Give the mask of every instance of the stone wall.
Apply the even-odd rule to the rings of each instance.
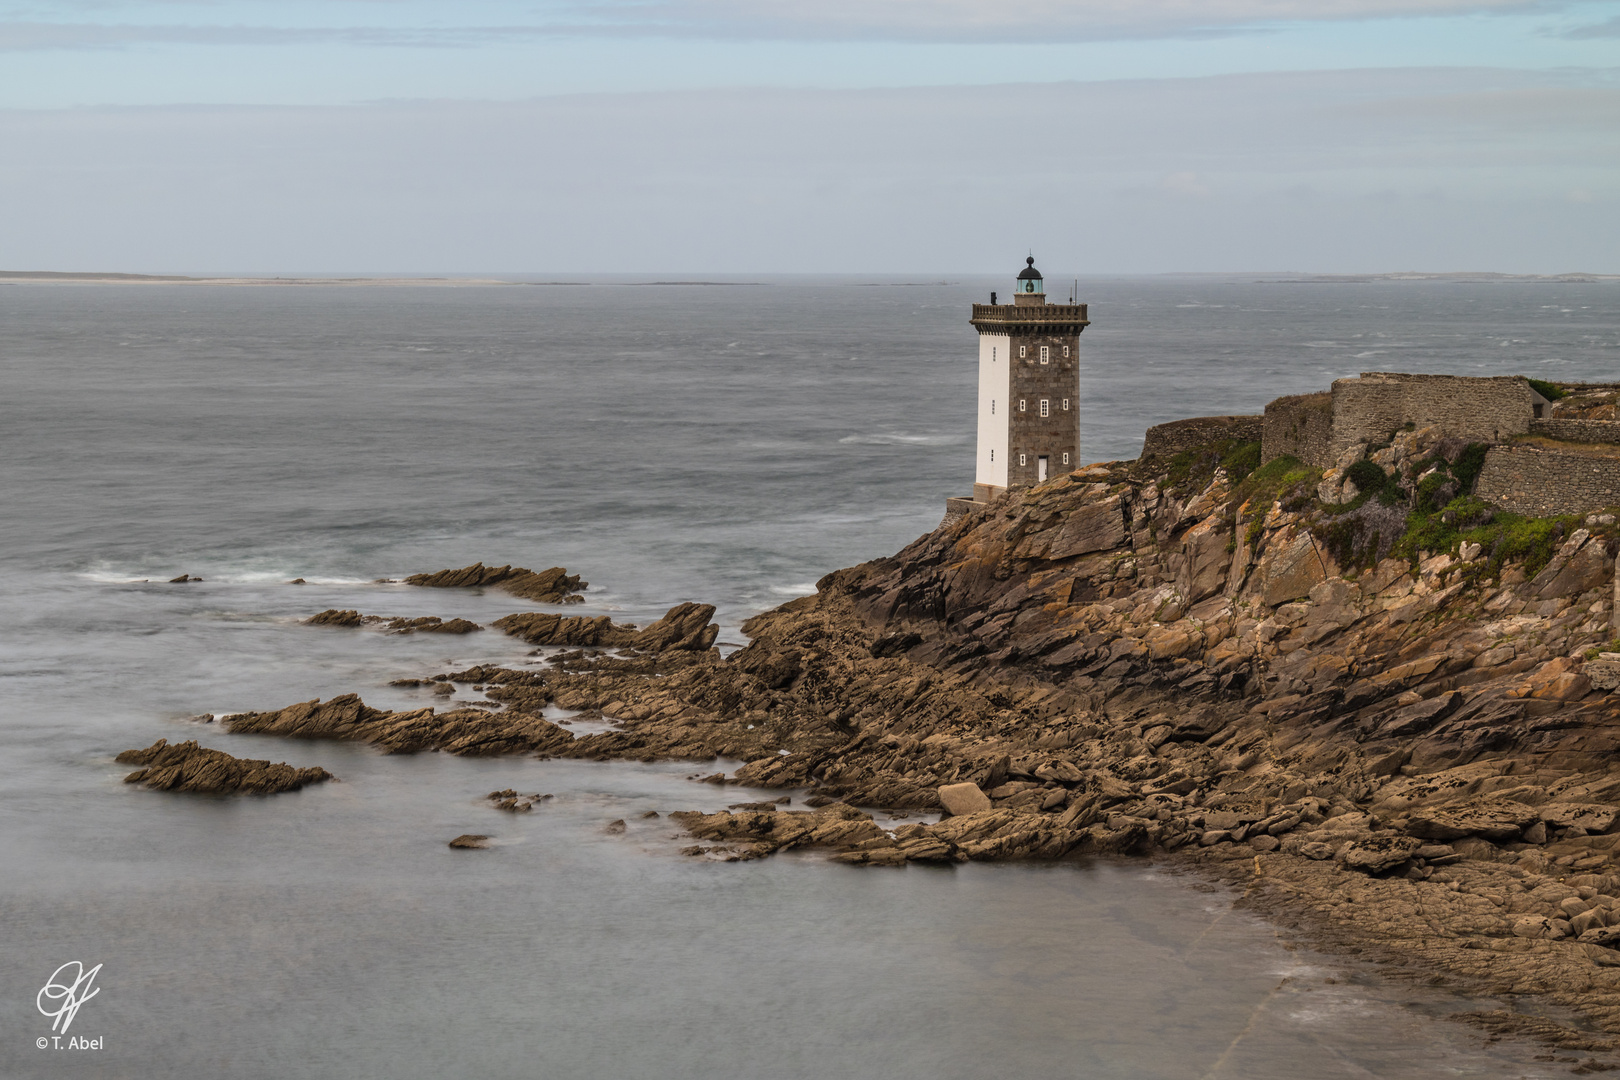
[[[1278,398],[1266,405],[1263,418],[1262,461],[1267,462],[1285,455],[1292,455],[1310,464],[1324,466],[1333,462],[1330,454],[1333,420],[1333,396],[1327,392]]]
[[[1420,428],[1436,424],[1449,435],[1469,441],[1500,442],[1530,430],[1533,397],[1527,381],[1521,376],[1469,377],[1367,371],[1357,378],[1336,380],[1333,385],[1333,431],[1326,458],[1310,463],[1326,467],[1357,442],[1379,443],[1388,440],[1392,433],[1410,424]]]
[[[1146,432],[1142,454],[1142,458],[1170,456],[1221,440],[1257,441],[1262,438],[1264,416],[1259,415],[1199,417],[1175,421],[1150,427]]]
[[[1555,419],[1533,419],[1530,423],[1529,434],[1562,441],[1596,443],[1620,444],[1620,422],[1609,420]]]
[[[1488,451],[1474,494],[1504,511],[1529,516],[1546,516],[1581,513],[1620,505],[1620,458],[1520,445],[1494,447]]]

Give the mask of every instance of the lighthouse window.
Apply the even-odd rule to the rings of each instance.
[[[1050,357],[1050,348],[1046,346],[1041,346],[1039,352],[1039,357],[1040,363],[1045,364],[1049,363]]]
[[[1019,411],[1022,412],[1027,411],[1025,399],[1020,399],[1019,404]]]
[[[1069,403],[1069,399],[1062,399],[1062,409],[1065,411],[1069,411],[1070,406]]]
[[[1027,355],[1027,347],[1022,345],[1020,347],[1020,358],[1025,358]]]
[[[1066,359],[1070,356],[1070,346],[1065,345],[1063,350],[1063,354]]]
[[[1040,399],[1039,406],[1039,410],[1040,416],[1045,417],[1049,416],[1049,399]]]
[[[1062,456],[1062,461],[1064,465],[1070,465],[1070,454],[1065,452]]]
[[[996,400],[992,399],[991,404],[991,411],[993,416],[995,413],[995,401]]]
[[[1025,454],[1020,454],[1020,466],[1022,467],[1026,465],[1027,463]]]

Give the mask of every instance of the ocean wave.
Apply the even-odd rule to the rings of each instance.
[[[189,574],[202,583],[263,585],[268,584],[286,584],[301,576],[294,571],[248,571],[210,570],[206,567],[194,567],[190,570],[134,570],[123,567],[100,566],[81,571],[74,575],[80,580],[96,584],[166,583],[182,574]],[[351,587],[379,583],[367,578],[303,576],[304,583],[310,585]]]
[[[847,436],[838,440],[839,444],[854,445],[911,445],[934,446],[959,445],[968,441],[966,434],[916,435],[890,432],[886,433],[860,434]]]

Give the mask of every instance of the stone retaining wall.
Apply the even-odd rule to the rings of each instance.
[[[1170,456],[1221,440],[1256,441],[1261,440],[1264,417],[1260,415],[1198,417],[1180,420],[1154,426],[1146,431],[1141,458]]]
[[[1359,442],[1379,443],[1410,423],[1418,428],[1437,425],[1449,435],[1472,442],[1500,442],[1529,431],[1535,396],[1522,376],[1472,377],[1365,371],[1359,378],[1336,380],[1333,385],[1333,430],[1328,460],[1311,462],[1323,466],[1332,464],[1343,451]]]
[[[1284,455],[1292,455],[1309,464],[1323,466],[1331,464],[1335,458],[1330,454],[1333,423],[1333,396],[1326,391],[1312,394],[1281,397],[1267,404],[1263,417],[1262,462],[1268,462]]]
[[[1620,505],[1620,459],[1528,446],[1498,446],[1489,450],[1474,493],[1504,511],[1529,516],[1549,516],[1587,512]]]
[[[1550,418],[1546,419],[1533,419],[1530,424],[1529,434],[1563,441],[1576,442],[1620,444],[1620,422],[1595,420]]]

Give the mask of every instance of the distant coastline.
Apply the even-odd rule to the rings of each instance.
[[[575,280],[529,280],[488,277],[421,276],[216,276],[141,274],[137,273],[0,270],[0,284],[131,284],[216,286],[368,286],[372,287],[565,286],[587,286],[596,282]],[[1484,272],[1403,272],[1352,274],[1289,272],[1174,272],[1158,274],[1092,275],[1106,277],[1222,279],[1260,284],[1342,284],[1390,282],[1522,283],[1570,284],[1620,281],[1620,274],[1573,272],[1549,275]],[[611,284],[671,286],[735,286],[768,284],[757,281],[690,280],[615,281]],[[952,284],[944,281],[930,282],[905,281],[901,282],[862,282],[869,287],[909,287]]]

